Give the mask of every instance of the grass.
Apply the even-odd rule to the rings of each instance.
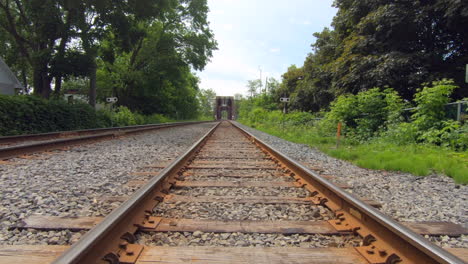
[[[456,152],[440,147],[431,145],[415,144],[399,145],[381,140],[377,140],[363,144],[355,145],[351,144],[344,139],[341,143],[339,148],[336,148],[336,139],[333,137],[326,137],[320,136],[314,128],[297,126],[284,129],[280,126],[257,124],[255,128],[269,134],[274,135],[289,141],[308,145],[319,149],[323,152],[336,158],[349,161],[360,167],[379,170],[409,172],[415,175],[422,176],[426,176],[434,172],[441,173],[453,178],[457,183],[468,184],[468,151],[462,152]]]

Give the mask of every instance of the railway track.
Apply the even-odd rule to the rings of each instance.
[[[145,183],[137,192],[106,218],[86,218],[68,219],[49,217],[40,218],[30,222],[23,228],[59,228],[80,230],[91,229],[84,237],[56,259],[54,263],[464,263],[461,259],[427,241],[415,232],[431,235],[431,226],[422,224],[403,225],[382,214],[367,203],[349,194],[326,179],[278,152],[266,144],[228,122],[223,122],[212,129],[189,150],[168,166],[157,172],[159,165],[151,166],[138,173],[141,183]]]
[[[120,127],[92,129],[71,131],[54,132],[50,133],[34,134],[14,136],[6,136],[0,137],[0,161],[3,160],[19,156],[37,152],[57,149],[73,145],[94,142],[100,140],[107,140],[133,134],[151,131],[152,130],[178,126],[202,123],[203,122],[178,122],[174,123],[169,123]]]

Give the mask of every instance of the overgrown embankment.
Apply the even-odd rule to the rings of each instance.
[[[240,116],[240,122],[265,132],[293,142],[306,144],[315,147],[334,157],[350,161],[361,167],[384,170],[409,172],[416,175],[425,176],[435,172],[447,175],[455,179],[459,183],[468,183],[468,124],[446,118],[444,109],[444,105],[449,102],[449,96],[455,88],[450,81],[441,81],[421,90],[415,97],[416,107],[406,119],[403,109],[408,105],[391,89],[373,89],[354,95],[344,95],[336,99],[332,104],[329,112],[317,114],[301,112],[290,113],[285,115],[278,111],[268,111],[255,103],[255,99],[247,100],[241,103]],[[336,131],[338,122],[342,124],[342,137],[338,148],[336,138]]]

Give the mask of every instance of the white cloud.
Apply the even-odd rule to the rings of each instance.
[[[247,59],[243,53],[237,54],[231,50],[231,53],[217,51],[214,55],[211,62],[207,66],[204,72],[217,74],[224,75],[228,75],[235,76],[239,78],[246,78],[248,79],[253,78],[258,71],[258,69],[247,62]]]
[[[200,88],[210,88],[215,90],[218,95],[222,95],[231,96],[237,93],[246,94],[247,91],[246,86],[247,80],[258,78],[259,73],[258,68],[254,67],[248,62],[248,58],[246,53],[240,50],[236,50],[234,47],[229,48],[228,45],[220,45],[220,50],[215,52],[211,62],[206,67],[204,71],[197,74],[200,76],[201,81]],[[223,52],[223,50],[227,50],[230,52]]]
[[[262,83],[266,77],[272,77],[280,81],[281,76],[291,64],[301,64],[310,50],[310,36],[313,30],[318,31],[330,23],[333,14],[327,11],[334,0],[317,1],[303,0],[295,0],[302,4],[292,5],[280,1],[262,0],[255,1],[241,0],[207,0],[211,11],[208,16],[210,27],[214,32],[217,40],[219,50],[215,51],[210,63],[205,67],[204,71],[196,73],[201,79],[200,87],[214,89],[218,95],[233,95],[237,93],[247,95],[247,89],[246,85],[248,80],[259,78],[259,65],[262,69]],[[316,13],[325,17],[321,19]],[[299,10],[297,6],[305,6]],[[315,10],[312,15],[309,10]],[[286,20],[290,23],[280,23]]]
[[[203,78],[201,82],[200,87],[205,89],[209,88],[215,90],[216,94],[219,96],[232,96],[238,93],[245,95],[247,94],[246,82],[237,80],[216,79],[210,78]]]

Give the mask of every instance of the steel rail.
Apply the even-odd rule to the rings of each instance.
[[[249,138],[260,145],[269,152],[276,158],[278,158],[290,168],[302,176],[310,177],[315,183],[317,183],[342,199],[346,203],[347,203],[364,215],[380,224],[383,228],[387,229],[394,234],[413,247],[419,250],[428,256],[433,260],[439,263],[461,264],[465,263],[463,260],[437,246],[425,239],[420,235],[416,233],[387,216],[339,187],[297,162],[287,156],[253,135],[234,122],[230,122],[239,129]],[[396,245],[399,247],[404,247],[407,245]]]
[[[67,263],[107,263],[102,259],[109,252],[114,252],[122,245],[123,233],[133,234],[137,229],[134,223],[140,223],[145,216],[145,210],[150,211],[158,204],[157,193],[168,189],[172,184],[173,179],[189,160],[195,156],[218,126],[219,122],[189,149],[140,189],[127,201],[105,218],[102,222],[92,229],[68,250],[52,263],[58,264]],[[359,211],[363,216],[363,222],[379,227],[377,231],[390,236],[393,242],[391,245],[397,248],[398,252],[403,252],[402,258],[411,259],[413,263],[449,263],[456,264],[464,262],[455,256],[439,248],[387,216],[381,213],[307,168],[293,160],[251,134],[233,122],[234,127],[238,128],[245,136],[271,155],[275,159],[286,165],[293,172],[302,178],[306,178],[308,183],[313,183],[319,189],[327,194],[330,200],[325,202],[326,206],[333,203],[335,199],[340,199],[339,205],[345,209]],[[415,256],[407,256],[415,253]],[[423,261],[413,261],[417,259]]]
[[[41,151],[50,150],[73,145],[99,140],[117,138],[115,137],[126,135],[144,132],[151,130],[172,127],[195,124],[204,123],[208,121],[201,122],[186,122],[168,123],[153,125],[147,125],[127,127],[112,128],[108,128],[96,130],[81,130],[81,132],[91,133],[99,133],[94,135],[84,136],[79,136],[71,138],[61,139],[38,143],[34,143],[25,145],[0,148],[0,159],[6,159],[15,157],[19,155],[29,154]],[[50,135],[55,135],[55,133],[50,133]],[[112,131],[101,133],[103,131]],[[77,131],[69,131],[73,133]],[[34,134],[29,136],[35,136]]]
[[[139,125],[131,126],[117,127],[103,128],[87,129],[81,130],[61,131],[45,133],[33,134],[20,135],[6,136],[0,136],[0,144],[5,144],[18,142],[30,140],[43,140],[57,138],[61,136],[78,135],[78,136],[83,135],[101,133],[99,132],[120,131],[136,129],[154,127],[170,125],[189,124],[194,123],[192,124],[200,123],[200,121],[191,121],[189,122],[178,122],[155,124]]]
[[[103,258],[106,251],[99,252],[95,252],[96,247],[102,250],[113,248],[118,248],[119,241],[111,241],[109,237],[120,239],[122,231],[120,222],[129,218],[130,214],[132,219],[139,219],[144,217],[144,212],[138,212],[141,208],[141,204],[148,203],[148,201],[154,201],[154,195],[158,188],[168,176],[173,175],[202,147],[204,143],[215,130],[220,123],[218,123],[201,138],[187,150],[184,154],[180,156],[169,165],[161,171],[159,175],[154,177],[145,185],[134,193],[129,200],[125,202],[119,207],[111,213],[101,222],[88,232],[76,243],[52,263],[58,264],[79,263],[106,263]],[[133,223],[127,223],[127,227],[134,226]]]

